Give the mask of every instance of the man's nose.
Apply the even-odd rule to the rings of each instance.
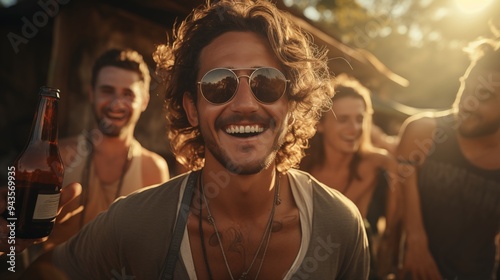
[[[247,112],[251,112],[256,111],[259,107],[259,103],[252,92],[249,83],[249,77],[245,75],[241,75],[239,78],[239,83],[236,94],[231,102],[231,109],[235,111]]]
[[[110,105],[109,106],[113,108],[123,108],[127,107],[128,103],[131,103],[123,96],[119,95],[115,95],[111,101]]]

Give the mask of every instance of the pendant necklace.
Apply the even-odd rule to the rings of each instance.
[[[82,192],[80,200],[80,204],[84,207],[81,214],[79,223],[80,225],[80,229],[83,228],[84,224],[89,192],[88,188],[89,188],[91,168],[91,164],[94,154],[94,145],[92,141],[88,139],[88,148],[90,151],[86,161],[85,167],[82,173]],[[132,151],[132,147],[133,143],[127,148],[127,153],[125,162],[122,168],[120,176],[118,182],[117,188],[114,199],[118,198],[121,192],[123,185],[124,178],[130,163],[132,160],[133,155]]]
[[[275,192],[274,196],[273,205],[260,243],[255,253],[251,263],[247,270],[242,273],[238,279],[243,280],[247,279],[248,275],[254,264],[265,242],[265,246],[262,254],[262,258],[257,271],[255,275],[255,279],[257,279],[261,269],[268,247],[271,234],[275,211],[277,205],[281,204],[281,200],[279,196],[280,182],[279,178],[280,177],[276,176],[275,183]],[[210,211],[207,199],[205,194],[202,180],[200,178],[200,184],[202,199],[206,206],[207,210],[207,218],[209,222],[213,227],[215,232],[223,258],[231,280],[235,279],[231,271],[224,249],[222,245],[222,240],[214,219]],[[203,234],[200,222],[200,234],[205,262],[209,276],[209,279],[213,279],[206,254],[206,250],[205,248]],[[201,216],[202,203],[200,198],[200,220],[201,222]]]

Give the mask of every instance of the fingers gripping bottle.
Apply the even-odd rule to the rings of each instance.
[[[57,126],[59,90],[48,87],[41,87],[39,93],[39,101],[32,125],[30,138],[25,148],[12,165],[15,169],[15,194],[14,213],[10,212],[9,214],[14,214],[16,226],[16,238],[41,238],[49,235],[53,227],[58,208],[64,173],[64,169],[58,146],[58,130]]]

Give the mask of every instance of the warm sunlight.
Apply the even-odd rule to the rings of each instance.
[[[491,3],[492,4],[494,0],[455,0],[455,2],[457,6],[462,12],[467,13],[476,13],[481,11],[488,7]]]

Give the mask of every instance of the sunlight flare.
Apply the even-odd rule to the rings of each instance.
[[[455,0],[455,2],[457,6],[462,12],[467,13],[477,13],[485,9],[492,4],[494,0]]]

